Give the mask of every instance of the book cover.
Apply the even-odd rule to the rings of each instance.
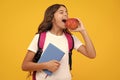
[[[47,62],[51,60],[56,60],[60,61],[64,55],[64,52],[57,47],[50,43],[42,54],[39,60],[38,59],[38,63],[45,62]],[[49,75],[53,74],[52,73],[51,71],[45,70],[43,71]]]

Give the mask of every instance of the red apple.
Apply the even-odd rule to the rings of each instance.
[[[65,23],[65,26],[70,29],[73,30],[77,28],[79,24],[79,21],[75,18],[68,18]]]

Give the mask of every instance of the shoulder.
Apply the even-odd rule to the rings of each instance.
[[[39,34],[35,34],[32,41],[38,41],[39,37]]]
[[[78,37],[74,36],[76,35],[71,34],[71,35],[73,39]]]
[[[80,42],[81,44],[81,40],[79,40],[79,38],[74,35],[71,35],[73,39],[74,43]]]
[[[39,34],[35,34],[34,37],[34,39],[38,39],[39,38]]]
[[[39,37],[39,34],[35,34],[34,38],[35,37]]]
[[[75,35],[71,34],[71,37],[73,38],[74,42],[77,38]]]

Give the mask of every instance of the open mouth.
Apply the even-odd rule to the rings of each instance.
[[[66,21],[66,19],[64,19],[61,21],[65,23]]]

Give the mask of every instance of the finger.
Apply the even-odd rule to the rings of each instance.
[[[55,60],[52,61],[59,64],[60,64],[59,61]]]
[[[59,62],[55,62],[57,66],[60,66],[60,63]]]

